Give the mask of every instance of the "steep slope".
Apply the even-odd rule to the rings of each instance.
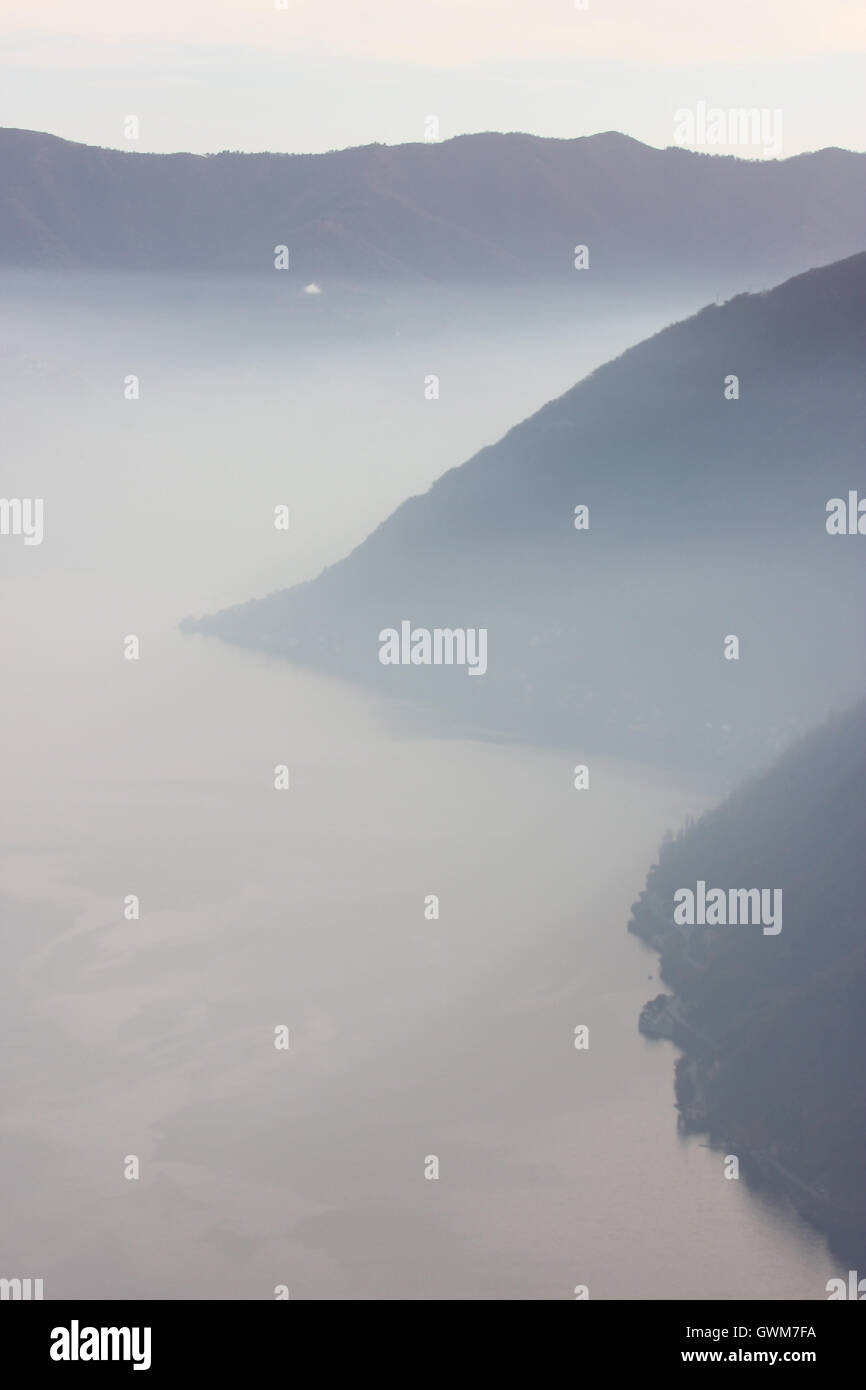
[[[711,1130],[765,1182],[784,1191],[852,1257],[866,1257],[866,1104],[862,1062],[866,1041],[866,861],[866,703],[800,740],[768,773],[740,788],[729,800],[662,847],[628,927],[661,953],[662,977],[677,993],[644,1012],[644,1031],[672,1036],[686,1051],[677,1068],[677,1095],[688,1127]],[[674,926],[674,893],[701,880],[710,888],[770,888],[782,891],[781,931],[769,935],[756,925]]]
[[[649,757],[714,759],[720,766],[747,768],[833,708],[849,704],[866,686],[861,627],[866,536],[827,534],[827,501],[864,491],[863,442],[866,430],[866,254],[796,278],[767,295],[744,295],[662,332],[599,370],[461,467],[448,472],[425,495],[407,501],[351,555],[312,582],[186,625],[375,684],[397,696],[411,695],[477,727]],[[453,667],[382,666],[378,634],[407,620],[419,628],[487,628],[489,670],[478,680]],[[589,507],[589,529],[575,529],[575,506]],[[739,399],[726,399],[725,381],[733,373],[739,377]],[[725,659],[725,638],[739,638],[739,660]]]
[[[89,268],[272,271],[274,246],[289,246],[292,271],[307,280],[323,276],[484,283],[556,280],[580,295],[618,285],[682,285],[701,275],[705,296],[773,283],[791,274],[866,248],[866,155],[830,149],[781,161],[764,162],[650,148],[615,132],[566,141],[513,134],[470,135],[428,145],[370,146],[315,155],[221,153],[213,156],[147,154],[84,146],[35,132],[3,129],[0,133],[0,264]],[[592,275],[576,275],[571,265],[575,244],[590,246]]]

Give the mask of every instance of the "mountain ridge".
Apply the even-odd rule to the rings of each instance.
[[[857,611],[864,573],[856,541],[828,536],[826,505],[862,478],[862,440],[866,427],[866,252],[796,277],[766,294],[741,295],[667,328],[604,365],[433,484],[426,493],[406,500],[350,554],[305,583],[185,624],[186,629],[213,634],[403,694],[436,695],[525,737],[533,718],[548,730],[589,722],[597,731],[614,720],[621,735],[633,726],[653,724],[670,754],[680,734],[687,746],[703,722],[737,724],[763,705],[763,714],[746,741],[762,742],[777,711],[776,736],[795,732],[860,693],[866,670],[843,633]],[[381,668],[375,634],[404,618],[420,626],[487,627],[492,666],[484,682],[448,682],[449,671]],[[737,683],[722,675],[721,638],[737,632],[749,654]],[[803,641],[815,643],[813,666],[825,662],[826,685],[802,666]],[[677,680],[677,652],[696,643],[690,673]],[[577,503],[590,507],[590,528],[576,533],[572,514]],[[725,380],[736,369],[742,382],[739,400],[725,400]],[[657,636],[642,664],[639,658],[647,622]],[[459,687],[483,685],[496,699]]]
[[[646,145],[616,131],[564,139],[498,132],[461,135],[431,143],[363,146],[314,154],[145,152],[86,145],[46,133],[0,128],[0,264],[67,268],[273,271],[275,245],[289,246],[291,275],[436,283],[539,283],[554,280],[583,295],[618,283],[640,287],[687,281],[712,269],[725,292],[740,287],[743,263],[768,282],[866,248],[866,154],[829,148],[773,162]],[[572,257],[577,244],[590,246],[590,275],[575,273]]]

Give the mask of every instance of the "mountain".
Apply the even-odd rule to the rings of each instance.
[[[866,1198],[862,1189],[866,1152],[866,1097],[862,1061],[866,1044],[866,860],[862,848],[866,834],[866,704],[862,703],[798,742],[769,772],[739,788],[725,803],[664,844],[634,909],[629,928],[661,953],[661,974],[675,994],[653,1000],[642,1016],[643,1031],[672,1037],[685,1050],[677,1065],[677,1097],[686,1128],[711,1131],[762,1185],[785,1192],[850,1258],[866,1259]],[[774,934],[756,925],[674,925],[674,894],[701,881],[710,888],[768,888],[781,891],[781,929]]]
[[[357,280],[489,283],[558,282],[583,295],[616,284],[681,287],[700,275],[704,297],[773,283],[798,271],[855,253],[866,247],[866,154],[827,149],[781,161],[757,161],[651,148],[616,132],[566,140],[511,134],[468,135],[432,144],[376,145],[312,155],[220,153],[209,156],[143,153],[86,146],[37,132],[0,129],[0,264],[59,268],[272,271],[275,245],[289,246],[291,271],[307,282],[329,276]],[[589,246],[591,275],[574,273],[574,247]]]
[[[742,295],[669,328],[605,365],[462,466],[445,473],[426,494],[408,500],[349,556],[313,581],[184,625],[374,685],[388,694],[410,698],[472,729],[669,762],[712,766],[728,775],[749,770],[832,710],[852,703],[866,687],[866,660],[861,639],[866,536],[827,534],[827,502],[866,487],[863,459],[866,407],[866,254],[797,277],[766,294]],[[487,629],[488,663],[484,678],[468,679],[466,668],[381,664],[379,634],[408,620],[417,628]],[[588,506],[588,529],[575,529],[577,506]]]

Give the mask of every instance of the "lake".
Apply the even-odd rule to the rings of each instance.
[[[786,1210],[723,1178],[723,1156],[677,1134],[673,1104],[673,1048],[638,1035],[638,1010],[659,988],[655,958],[624,929],[664,830],[702,808],[703,796],[647,770],[591,761],[590,791],[572,789],[572,757],[501,744],[415,737],[384,703],[341,683],[174,629],[178,595],[82,573],[6,577],[3,845],[3,1119],[0,1135],[5,1273],[44,1278],[50,1297],[270,1298],[281,1283],[295,1299],[569,1299],[582,1283],[593,1298],[820,1298],[836,1267],[819,1238]],[[134,630],[142,643],[139,662],[123,660],[121,637]],[[274,790],[275,765],[289,767],[289,790]],[[123,1177],[127,1156],[139,1158],[139,1180]],[[424,916],[429,894],[439,896],[439,919]],[[123,915],[130,894],[140,899],[138,920]],[[589,1048],[574,1048],[577,1026],[589,1028]],[[289,1050],[274,1047],[278,1027],[289,1028]],[[439,1179],[424,1178],[432,1155],[439,1160]]]

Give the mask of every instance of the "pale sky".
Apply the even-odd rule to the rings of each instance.
[[[135,114],[141,122],[137,150],[248,150],[313,151],[368,143],[422,140],[428,116],[437,116],[441,139],[468,131],[515,130],[568,137],[616,128],[656,146],[674,143],[674,112],[695,106],[769,108],[784,113],[784,156],[833,144],[861,150],[866,142],[866,0],[589,0],[585,10],[572,0],[284,0],[98,0],[4,0],[0,21],[0,125],[38,129],[88,143],[129,148],[123,120]]]

